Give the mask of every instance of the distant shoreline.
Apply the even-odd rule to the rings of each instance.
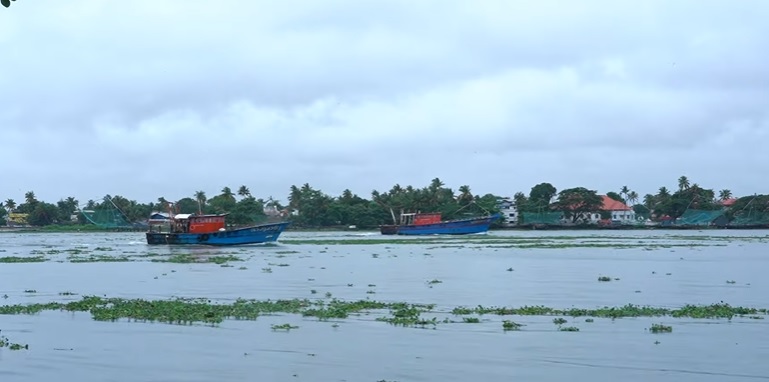
[[[611,226],[607,227],[593,226],[561,226],[529,227],[500,227],[492,228],[488,231],[603,231],[637,231],[660,230],[672,231],[711,230],[728,230],[751,231],[769,230],[769,227],[733,227],[699,226],[682,227],[678,226]],[[143,229],[112,229],[100,228],[93,226],[89,226],[75,225],[77,226],[41,227],[0,227],[0,233],[99,233],[122,232],[129,232],[142,233],[147,231]],[[379,233],[379,230],[375,228],[369,229],[351,229],[344,227],[328,227],[300,228],[290,227],[284,232],[344,232]]]

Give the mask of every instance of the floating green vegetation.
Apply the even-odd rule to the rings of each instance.
[[[588,318],[584,320],[586,321],[584,322],[590,323],[594,322],[594,319],[592,318]]]
[[[0,305],[0,314],[34,314],[44,311],[60,310],[74,312],[89,312],[94,320],[109,321],[125,319],[143,322],[162,322],[176,324],[189,324],[196,323],[217,324],[226,319],[255,320],[261,315],[280,313],[297,314],[322,320],[346,318],[352,314],[389,309],[389,315],[379,317],[375,320],[401,326],[434,326],[440,323],[454,323],[447,318],[440,321],[436,318],[424,318],[423,314],[434,313],[434,305],[382,302],[368,300],[344,301],[336,299],[324,300],[295,299],[289,300],[268,300],[264,301],[239,299],[231,303],[214,303],[206,299],[189,299],[155,300],[111,298],[85,296],[76,301],[25,305]],[[574,308],[565,310],[544,307],[502,308],[455,308],[451,313],[458,315],[493,313],[503,315],[550,315],[604,317],[616,318],[625,317],[654,317],[663,316],[701,318],[730,318],[735,315],[754,316],[767,315],[766,309],[735,307],[723,303],[706,306],[688,305],[679,309],[627,306],[587,310]],[[517,330],[521,325],[505,319],[502,326],[508,330]],[[480,318],[464,317],[460,323],[480,322]],[[556,318],[553,322],[559,325],[567,322],[562,318]]]
[[[672,332],[672,326],[669,326],[661,324],[652,324],[651,328],[649,328],[649,331],[653,333],[668,333]]]
[[[110,247],[98,247],[94,248],[94,251],[113,251],[114,249]]]
[[[568,327],[561,327],[560,326],[559,331],[574,332],[578,332],[579,330],[579,328],[572,326]]]
[[[269,263],[267,264],[271,266],[284,267],[288,267],[289,265],[290,264],[282,263]]]
[[[463,322],[466,323],[479,323],[480,321],[480,319],[476,317],[463,317]]]
[[[248,268],[244,266],[242,266],[237,269],[239,270],[247,270]]]
[[[43,256],[24,257],[12,256],[8,256],[6,257],[0,257],[0,263],[33,263],[44,262],[48,260]]]
[[[119,256],[97,255],[91,255],[87,257],[70,256],[68,259],[71,263],[79,263],[102,262],[129,262],[132,260],[125,256]]]
[[[272,273],[272,269],[268,267],[266,268],[262,268],[262,272],[265,273]]]
[[[280,330],[289,331],[292,329],[296,329],[300,328],[297,326],[293,326],[287,323],[283,324],[277,325],[271,325],[271,329],[274,331]]]
[[[69,291],[65,291],[63,292],[59,292],[59,295],[62,296],[73,296],[78,294]]]
[[[31,293],[29,294],[37,293],[37,291],[33,289],[27,289],[29,290],[24,290],[24,293]]]
[[[427,282],[427,283],[432,285],[433,284],[437,284],[442,283],[442,281],[437,279],[434,279]]]
[[[567,323],[567,320],[559,317],[560,318],[557,318],[553,319],[553,323],[557,325],[561,325]]]
[[[504,331],[515,331],[520,330],[520,328],[524,325],[508,320],[503,320],[502,325]]]
[[[429,320],[421,317],[421,313],[428,312],[434,307],[430,305],[412,304],[400,303],[391,305],[391,316],[387,317],[378,317],[376,321],[383,321],[398,326],[419,326],[424,327],[428,325],[432,325],[435,326],[438,322],[436,316]]]
[[[276,251],[275,254],[282,255],[289,254],[293,254],[300,253],[299,251],[289,250],[285,251]]]
[[[8,348],[11,350],[16,351],[24,349],[29,349],[29,345],[27,344],[23,345],[18,343],[12,343],[8,338],[4,336],[0,336],[0,348]]]
[[[601,282],[610,282],[612,280],[611,277],[605,276],[600,276],[599,278],[598,276],[598,281]]]
[[[726,283],[729,284],[734,284],[737,282],[733,280],[727,280]]]
[[[710,305],[686,305],[677,309],[662,308],[629,304],[621,307],[606,307],[594,309],[571,308],[567,309],[558,309],[542,306],[525,306],[518,308],[477,306],[476,308],[458,307],[453,309],[451,313],[455,315],[484,314],[534,316],[598,317],[612,318],[635,317],[654,317],[665,316],[699,318],[725,318],[730,319],[736,315],[744,315],[767,314],[767,309],[762,309],[739,307],[733,307],[725,303],[719,303]]]

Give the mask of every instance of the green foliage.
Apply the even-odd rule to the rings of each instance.
[[[557,190],[551,183],[541,183],[532,187],[528,199],[524,198],[522,194],[515,198],[519,211],[536,212],[544,211],[548,210],[554,197],[555,197]]]
[[[17,1],[15,0],[0,0],[0,4],[7,8],[10,7],[11,3],[11,1]]]
[[[555,204],[555,208],[564,212],[565,216],[571,219],[574,224],[583,217],[583,215],[595,212],[600,210],[603,204],[602,198],[593,190],[589,190],[582,187],[563,190],[558,194],[558,199]]]
[[[624,203],[626,203],[625,199],[617,193],[615,192],[609,192],[605,195],[608,197],[614,200]]]

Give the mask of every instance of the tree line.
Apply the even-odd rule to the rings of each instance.
[[[331,196],[307,184],[290,186],[287,206],[271,197],[264,199],[254,197],[247,186],[240,186],[235,193],[230,187],[224,187],[219,194],[209,198],[204,191],[196,191],[192,195],[172,202],[161,196],[154,202],[142,203],[117,195],[108,195],[101,201],[88,200],[82,207],[74,197],[67,197],[54,204],[37,200],[33,191],[25,193],[24,201],[18,205],[13,199],[6,199],[0,206],[0,224],[4,224],[9,213],[27,214],[27,224],[38,226],[57,224],[87,223],[80,210],[98,211],[116,208],[130,222],[145,221],[153,211],[167,212],[170,205],[175,213],[229,213],[228,221],[233,224],[242,225],[257,223],[267,219],[266,209],[281,214],[292,221],[294,226],[307,227],[357,226],[364,229],[392,223],[401,212],[440,212],[445,219],[499,212],[502,197],[492,194],[474,195],[468,185],[463,185],[455,191],[447,186],[437,177],[421,188],[396,184],[387,191],[374,190],[368,198],[354,194],[348,189],[338,196]],[[732,193],[727,188],[716,192],[689,181],[686,176],[681,176],[673,192],[663,185],[656,194],[646,194],[641,198],[638,193],[625,186],[606,193],[608,197],[629,205],[638,216],[655,220],[680,217],[687,209],[714,210],[722,208],[722,201],[732,198]],[[532,187],[528,194],[516,192],[511,200],[520,212],[544,212],[559,211],[574,222],[583,213],[601,211],[602,199],[596,190],[580,187],[558,190],[550,183],[541,183]],[[730,210],[730,218],[748,208],[769,212],[769,195],[739,197]]]

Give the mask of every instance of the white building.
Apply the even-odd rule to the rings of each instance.
[[[602,212],[609,214],[609,220],[615,224],[631,224],[636,222],[636,215],[633,209],[622,202],[612,199],[605,195],[601,195],[603,204],[599,212],[582,213],[578,221],[585,223],[597,224],[602,220],[601,217]]]
[[[500,209],[500,212],[505,220],[505,225],[517,225],[519,216],[515,202],[510,198],[506,197],[498,200],[498,204]]]

